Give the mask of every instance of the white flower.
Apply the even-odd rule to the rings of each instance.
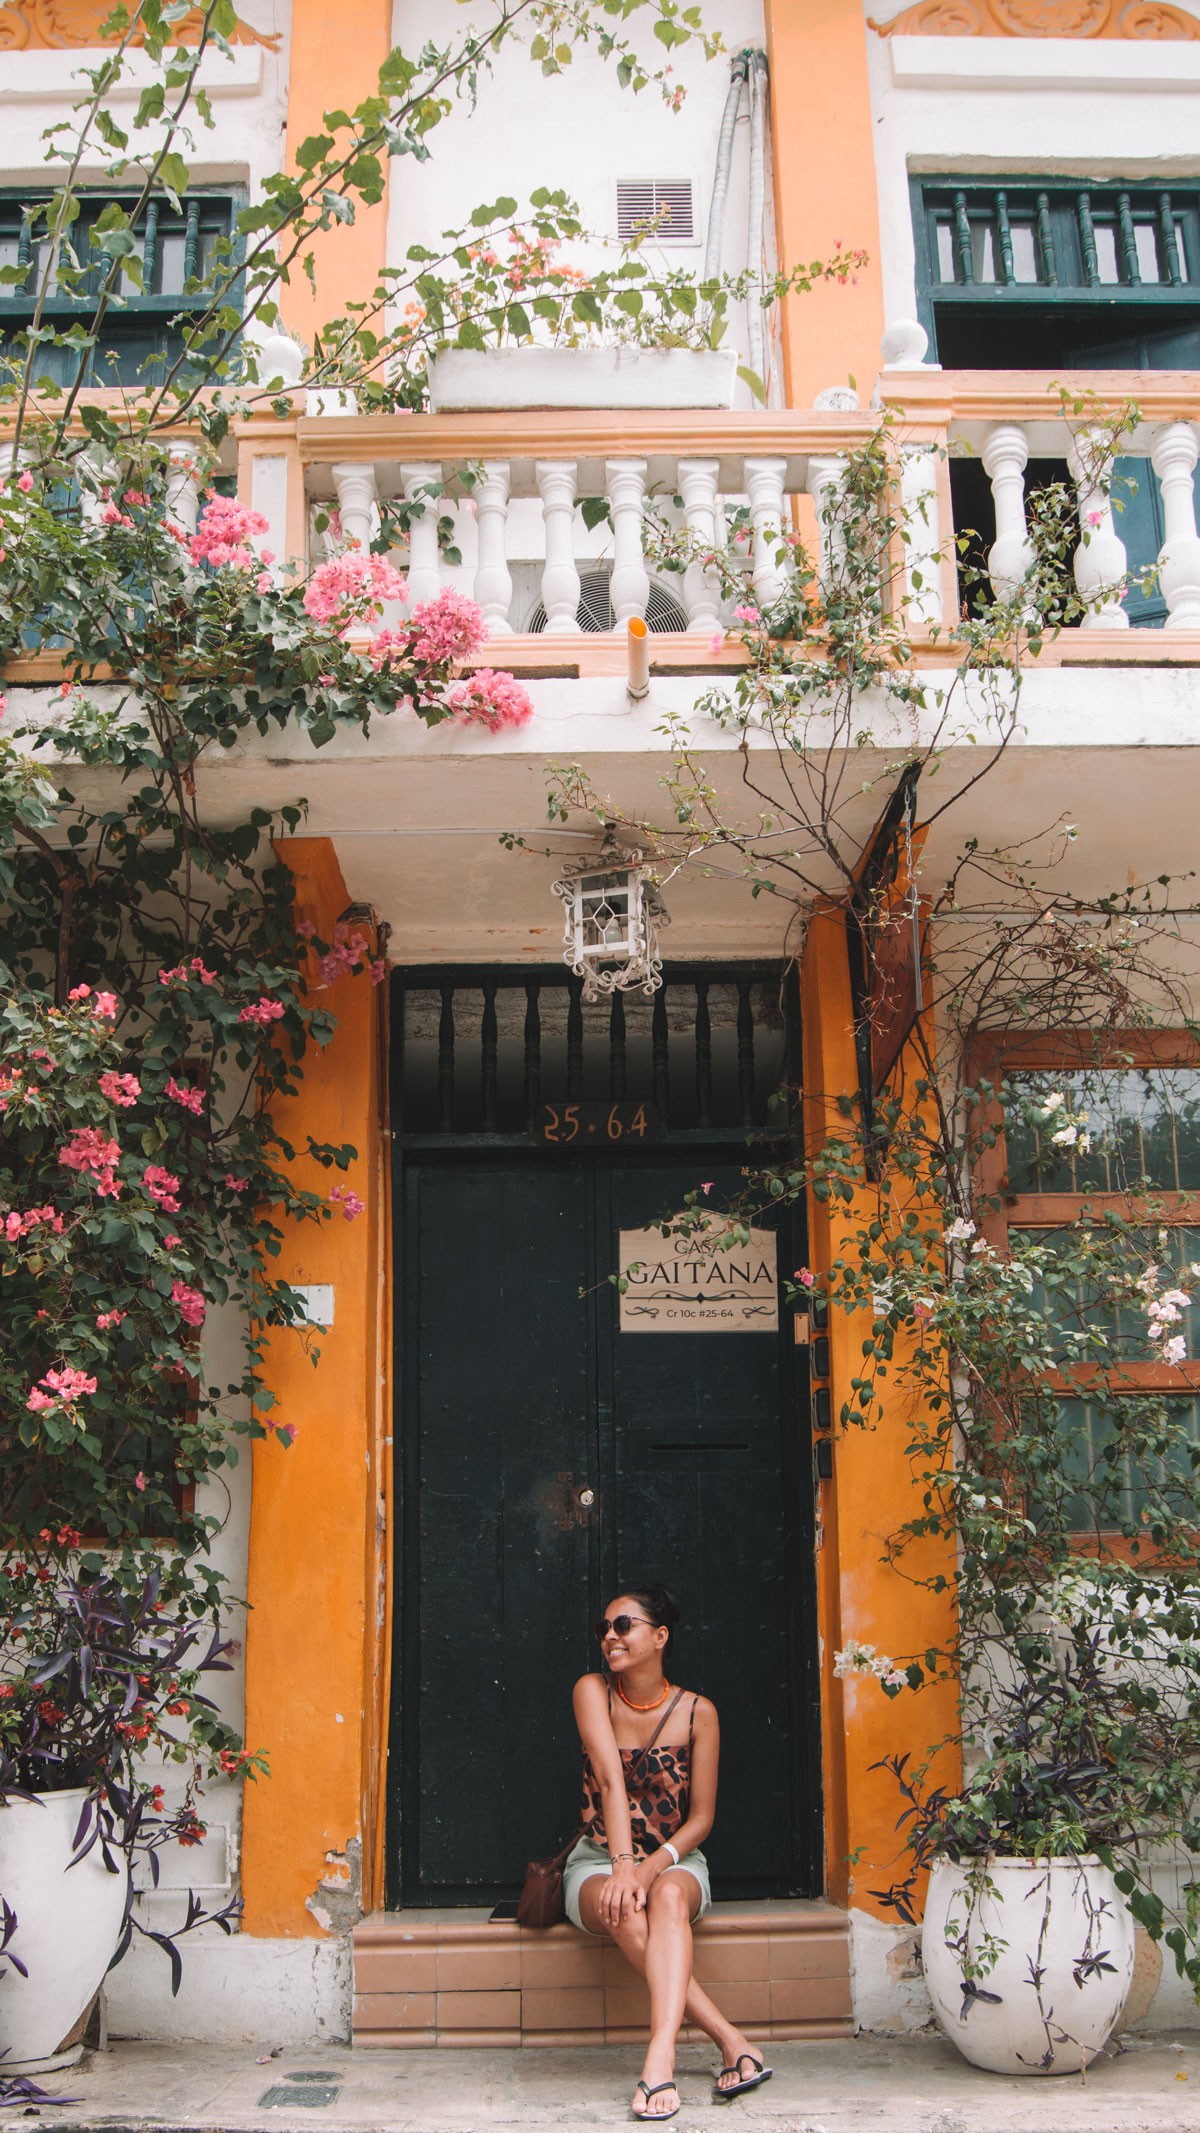
[[[1091,1151],[1092,1145],[1091,1135],[1086,1132],[1080,1132],[1078,1139],[1077,1145],[1080,1152],[1085,1154]]]
[[[1174,1306],[1178,1309],[1185,1309],[1190,1307],[1190,1297],[1188,1293],[1178,1289],[1172,1289],[1164,1291],[1160,1300],[1162,1304]]]
[[[1054,1092],[1045,1099],[1042,1109],[1042,1116],[1049,1117],[1064,1107],[1065,1098],[1062,1092]]]
[[[1078,1128],[1072,1124],[1061,1127],[1050,1136],[1052,1145],[1074,1146],[1078,1139]]]
[[[1187,1350],[1185,1337],[1178,1334],[1167,1341],[1162,1352],[1165,1361],[1170,1364],[1175,1365],[1181,1364],[1185,1359]]]
[[[975,1236],[976,1226],[973,1221],[959,1217],[944,1230],[945,1241],[949,1244],[966,1242]]]
[[[1151,1337],[1165,1325],[1179,1322],[1181,1315],[1179,1309],[1165,1297],[1156,1301],[1150,1301],[1146,1306],[1147,1316],[1157,1323],[1151,1328]]]

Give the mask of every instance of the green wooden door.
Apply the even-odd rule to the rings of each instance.
[[[527,1860],[562,1845],[576,1824],[580,1759],[569,1706],[573,1678],[598,1661],[589,1626],[604,1602],[634,1577],[663,1578],[679,1591],[685,1622],[675,1673],[716,1700],[724,1725],[721,1808],[709,1851],[717,1888],[728,1895],[816,1894],[821,1886],[810,1463],[798,1416],[802,1354],[779,1332],[621,1333],[615,1286],[619,1233],[672,1210],[700,1179],[714,1181],[714,1202],[740,1184],[741,1166],[687,1149],[627,1160],[461,1150],[405,1164],[403,1248],[402,1505],[397,1566],[400,1624],[390,1790],[390,1900],[414,1904],[484,1904],[514,1894]]]

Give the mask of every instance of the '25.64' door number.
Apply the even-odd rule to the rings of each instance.
[[[659,1116],[654,1106],[643,1103],[623,1102],[607,1103],[573,1102],[542,1105],[535,1114],[531,1136],[535,1143],[560,1147],[611,1144],[627,1142],[634,1146],[658,1138],[660,1129]]]

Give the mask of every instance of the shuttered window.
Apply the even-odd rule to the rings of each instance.
[[[658,243],[693,243],[696,238],[692,185],[690,181],[647,180],[617,182],[617,219],[618,235],[622,242],[630,242],[651,232]]]
[[[188,320],[208,312],[212,300],[200,287],[212,273],[231,237],[235,201],[226,193],[191,193],[177,209],[165,200],[151,200],[137,224],[137,270],[122,274],[118,298],[103,321],[99,346],[89,352],[85,383],[106,384],[149,379],[181,354]],[[130,209],[134,201],[116,194],[87,194],[58,263],[51,261],[42,200],[12,193],[0,196],[0,349],[9,360],[24,355],[23,330],[32,325],[39,289],[44,288],[43,325],[58,333],[88,325],[110,267],[97,226],[105,208],[113,202]],[[47,342],[38,353],[37,374],[59,383],[76,378],[80,350]]]

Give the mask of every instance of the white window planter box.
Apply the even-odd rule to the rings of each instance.
[[[429,368],[430,407],[433,412],[490,411],[525,409],[727,409],[732,407],[738,355],[732,350],[642,349],[634,346],[585,348],[519,346],[489,350],[449,349],[436,356]]]

